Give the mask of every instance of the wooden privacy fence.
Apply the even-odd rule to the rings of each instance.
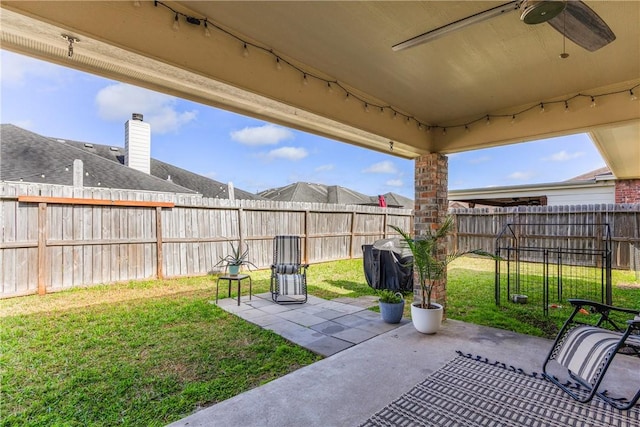
[[[606,234],[601,231],[602,224],[608,224],[611,232],[612,258],[612,269],[629,269],[634,249],[640,245],[640,204],[628,204],[604,205],[539,206],[487,209],[480,208],[470,209],[453,209],[449,212],[456,216],[456,234],[451,242],[452,249],[464,250],[478,248],[491,252],[495,250],[496,238],[507,224],[516,224],[528,234],[528,240],[535,240],[537,246],[549,248],[566,247],[568,238],[577,241],[580,249],[597,249],[603,247]],[[554,224],[553,229],[546,226]]]
[[[260,268],[267,268],[272,262],[272,240],[275,235],[285,234],[298,235],[303,238],[303,259],[310,263],[362,257],[361,246],[386,237],[390,224],[412,229],[412,210],[363,206],[263,201],[209,199],[196,195],[14,183],[0,183],[0,297],[7,297],[49,292],[81,286],[153,278],[194,276],[208,274],[219,259],[229,253],[229,242],[249,247],[250,261]]]

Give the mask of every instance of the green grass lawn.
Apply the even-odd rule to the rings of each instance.
[[[210,405],[277,378],[321,358],[273,334],[225,312],[212,303],[215,293],[215,281],[211,276],[177,280],[136,282],[79,289],[47,295],[0,300],[0,370],[2,374],[0,404],[1,425],[41,426],[112,425],[150,426],[163,425],[181,418],[202,406]],[[481,259],[463,258],[450,265],[447,314],[451,318],[541,336],[551,337],[567,314],[567,309],[553,310],[546,319],[539,308],[512,304],[496,307],[493,298],[493,262]],[[376,294],[365,282],[361,260],[347,260],[313,265],[309,269],[309,292],[322,298],[353,297]],[[640,308],[640,287],[629,272],[614,272],[614,284],[627,284],[614,288],[614,304]],[[269,270],[251,272],[255,294],[269,290]]]

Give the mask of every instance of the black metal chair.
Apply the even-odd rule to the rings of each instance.
[[[625,354],[618,357],[632,357],[638,360],[638,368],[636,372],[640,372],[640,310],[615,307],[592,301],[573,299],[568,300],[574,306],[574,310],[561,329],[543,365],[543,374],[550,381],[579,402],[587,402],[597,396],[617,409],[626,410],[634,406],[640,397],[640,384],[637,392],[629,399],[614,399],[599,388],[615,356],[619,354]],[[565,371],[571,379],[578,383],[577,387],[560,380],[549,371],[556,362]]]
[[[307,299],[307,285],[306,272],[309,264],[302,264],[301,257],[301,240],[299,236],[276,236],[274,239],[274,254],[273,263],[271,266],[271,293],[273,301],[279,304],[299,304],[306,303]]]

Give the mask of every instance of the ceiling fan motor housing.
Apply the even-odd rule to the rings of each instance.
[[[543,0],[539,1],[529,0],[524,0],[521,6],[522,12],[520,19],[526,23],[531,25],[543,23],[553,18],[562,12],[566,6],[566,1],[553,1]]]

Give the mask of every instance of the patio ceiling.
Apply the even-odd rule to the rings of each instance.
[[[546,24],[530,26],[520,22],[518,12],[507,13],[413,48],[395,52],[390,47],[415,35],[500,4],[492,1],[456,2],[226,2],[192,1],[164,2],[155,7],[153,2],[90,2],[50,2],[2,1],[2,47],[42,59],[369,148],[389,152],[393,140],[393,154],[410,159],[426,152],[452,153],[588,131],[611,169],[618,178],[640,178],[640,101],[631,101],[630,88],[640,94],[640,2],[589,1],[585,2],[606,21],[617,37],[614,42],[592,53],[566,40],[567,59],[558,58],[563,49],[563,35]],[[70,59],[63,33],[79,38]],[[179,12],[179,31],[172,31],[175,13]],[[186,16],[200,18],[200,25],[187,23]],[[205,37],[204,18],[208,20],[211,37]],[[573,98],[577,93],[591,95]],[[546,106],[540,114],[540,102]],[[246,41],[248,56],[243,54]],[[596,108],[590,107],[595,96]]]

